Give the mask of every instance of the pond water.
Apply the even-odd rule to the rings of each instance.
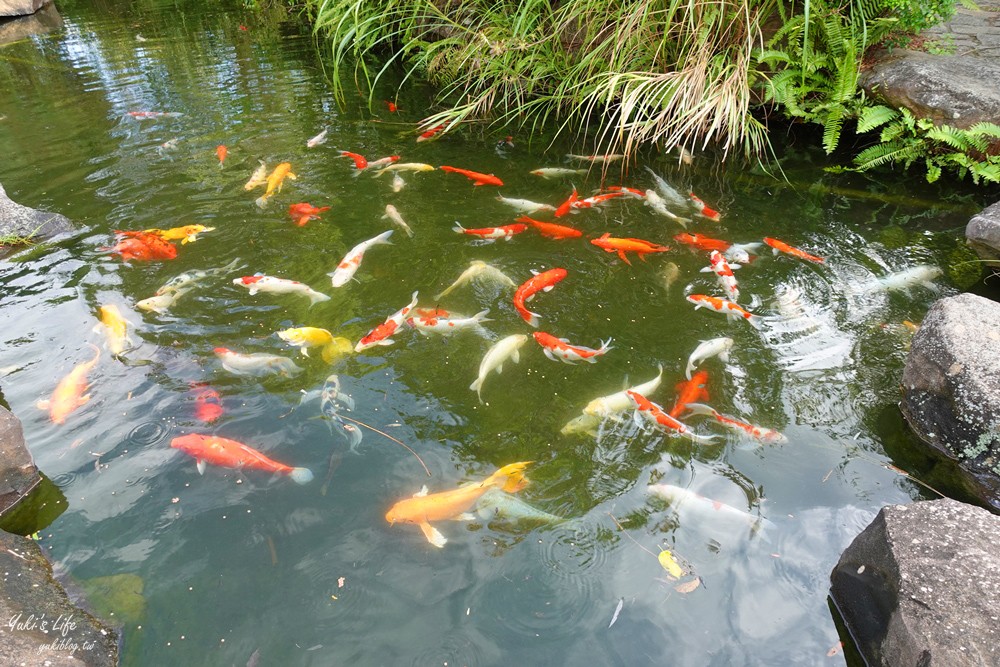
[[[473,124],[436,141],[416,142],[415,122],[428,113],[429,90],[409,82],[388,111],[389,85],[371,105],[352,93],[338,106],[318,44],[300,20],[281,11],[252,12],[221,2],[62,2],[63,30],[0,48],[0,183],[22,204],[65,213],[78,225],[71,237],[14,254],[0,262],[0,360],[4,397],[21,419],[36,463],[63,491],[70,506],[40,537],[58,570],[80,582],[125,573],[141,579],[145,608],[120,611],[126,665],[243,665],[256,654],[261,665],[732,664],[839,664],[845,660],[827,601],[828,576],[841,551],[882,506],[935,495],[886,464],[936,484],[934,465],[911,454],[895,403],[910,330],[935,298],[956,291],[946,276],[905,293],[880,289],[878,278],[915,265],[955,263],[963,224],[991,198],[953,183],[928,186],[916,174],[874,178],[824,173],[822,153],[790,144],[779,151],[786,181],[735,160],[723,164],[704,153],[688,165],[651,153],[605,183],[654,188],[646,166],[723,213],[719,223],[694,215],[688,230],[743,243],[773,236],[827,259],[822,265],[768,252],[738,271],[742,305],[760,316],[759,328],[693,307],[686,294],[722,295],[705,256],[672,240],[682,228],[631,198],[559,219],[585,232],[582,239],[550,240],[532,231],[488,245],[451,230],[511,224],[518,213],[495,198],[497,190],[442,171],[401,174],[406,186],[394,193],[391,175],[358,174],[338,150],[495,173],[505,196],[558,204],[575,188],[589,196],[602,186],[600,170],[546,181],[528,172],[539,167],[570,167],[563,154],[588,148],[514,133],[513,146],[497,145],[504,135]],[[701,416],[686,419],[699,434],[717,433],[720,443],[702,447],[623,419],[603,421],[595,434],[562,430],[593,399],[664,374],[651,400],[669,407],[698,341],[723,336],[735,340],[729,360],[708,359],[708,403],[727,415],[782,431],[788,443],[760,445]],[[532,460],[520,500],[565,522],[437,521],[448,543],[435,549],[415,525],[386,523],[387,509],[427,485],[432,494],[484,479],[502,465]],[[510,288],[477,282],[435,299],[474,259],[488,262],[521,284],[535,271],[564,267],[568,278],[531,302],[544,330],[591,348],[612,337],[612,348],[594,364],[567,365],[549,360],[530,337],[520,357],[486,379],[480,402],[469,386],[489,345],[505,336],[532,331],[512,307]],[[490,309],[482,330],[425,336],[404,327],[394,343],[325,363],[315,349],[307,358],[274,335],[287,327],[320,326],[355,343],[416,292],[421,304],[469,315]],[[235,439],[316,476],[303,486],[282,475],[209,465],[204,474],[170,440],[191,432]],[[101,248],[115,244],[113,230],[214,226],[167,261],[127,263]],[[406,444],[412,451],[366,427],[355,453],[302,392],[320,389],[332,372],[356,404],[349,416]],[[92,399],[58,425],[36,406],[75,365],[93,358],[92,344],[103,350],[90,376]],[[244,377],[226,371],[212,350],[285,354],[305,370],[295,376]],[[163,314],[139,311],[135,305],[182,272],[222,267],[235,266],[203,280]],[[301,295],[251,294],[231,280],[259,273],[302,281],[332,298],[312,306]],[[295,174],[262,210],[243,186],[259,162],[289,162]],[[586,241],[606,233],[669,244],[671,251],[627,264]],[[115,304],[130,322],[134,347],[115,359],[94,327],[106,304]],[[327,276],[351,247],[392,228],[392,244],[372,247],[352,282],[335,289]],[[651,482],[683,487],[753,515],[729,520],[694,500],[671,504],[646,492]],[[224,415],[210,425],[197,420],[196,382],[219,393]],[[299,201],[332,208],[304,226],[295,226],[286,209]],[[674,581],[657,557],[664,548],[677,557],[685,573]],[[381,216],[392,203],[413,229],[412,239]],[[180,114],[135,119],[136,110]],[[328,142],[305,147],[325,126]],[[229,148],[221,168],[215,146]]]

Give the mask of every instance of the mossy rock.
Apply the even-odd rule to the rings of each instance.
[[[958,246],[947,253],[945,262],[946,272],[949,279],[959,289],[966,290],[978,283],[982,276],[983,270],[983,263],[975,253],[967,246]]]
[[[897,225],[892,225],[882,229],[880,233],[880,239],[882,244],[888,249],[895,249],[902,248],[908,245],[909,241],[909,236],[903,228]]]

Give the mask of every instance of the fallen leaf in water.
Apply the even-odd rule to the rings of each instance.
[[[827,657],[832,657],[836,655],[840,652],[843,645],[843,641],[839,641],[830,648],[827,653]]]
[[[692,592],[700,586],[701,582],[700,577],[696,577],[689,581],[681,583],[675,586],[675,590],[680,593],[685,594]]]
[[[658,559],[662,567],[666,570],[668,574],[676,579],[680,578],[684,575],[684,571],[669,550],[664,550],[659,553]]]
[[[339,577],[338,580],[338,588],[343,588],[345,584],[345,577]]]
[[[616,622],[623,607],[624,602],[624,598],[620,598],[617,605],[610,622],[608,628],[612,627]]]

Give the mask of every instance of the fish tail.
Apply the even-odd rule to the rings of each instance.
[[[454,232],[459,233],[465,233],[465,229],[461,224],[456,221],[454,226],[452,228]]]
[[[481,394],[481,389],[484,383],[485,376],[478,377],[469,387],[470,390],[476,391],[477,395],[479,398],[480,403],[482,403]]]
[[[473,318],[477,323],[481,323],[487,321],[492,321],[490,318],[486,317],[489,313],[489,309],[487,309],[474,314]]]
[[[699,403],[688,403],[684,406],[690,414],[701,415],[706,415],[716,417],[720,415],[713,407]]]
[[[256,205],[261,209],[265,208],[268,199],[268,195],[265,194],[255,200]]]
[[[330,364],[336,357],[336,348],[332,342],[324,346],[321,350],[321,357],[324,362]]]
[[[312,472],[309,469],[301,467],[296,467],[291,470],[289,477],[298,484],[303,485],[308,483],[313,480],[314,476]]]
[[[521,490],[527,486],[528,482],[527,478],[523,475],[525,468],[533,462],[531,461],[514,463],[504,466],[491,475],[483,484],[487,486],[500,486],[504,492],[513,493]]]
[[[317,292],[309,295],[310,301],[310,305],[314,305],[317,303],[327,301],[332,298],[328,295]]]
[[[761,317],[752,314],[745,318],[749,324],[759,331],[762,328]]]

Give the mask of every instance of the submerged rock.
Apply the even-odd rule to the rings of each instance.
[[[0,0],[0,17],[22,16],[34,13],[50,1],[48,0]]]
[[[921,440],[958,463],[976,493],[995,508],[1000,509],[1000,304],[971,293],[939,300],[931,308],[913,339],[904,369],[902,413]]]
[[[41,481],[40,475],[26,446],[20,421],[7,409],[0,407],[0,517],[31,492]]]
[[[9,198],[0,184],[0,236],[33,237],[50,237],[60,233],[71,231],[73,227],[69,219],[59,214],[40,211],[16,203]]]
[[[845,551],[831,574],[831,596],[869,666],[903,665],[925,667],[977,667],[1000,664],[1000,552],[996,547],[1000,534],[1000,518],[983,509],[947,499],[885,507]]]
[[[966,228],[966,237],[969,244],[979,257],[988,262],[995,262],[994,268],[1000,268],[1000,202],[996,202],[971,218]]]

